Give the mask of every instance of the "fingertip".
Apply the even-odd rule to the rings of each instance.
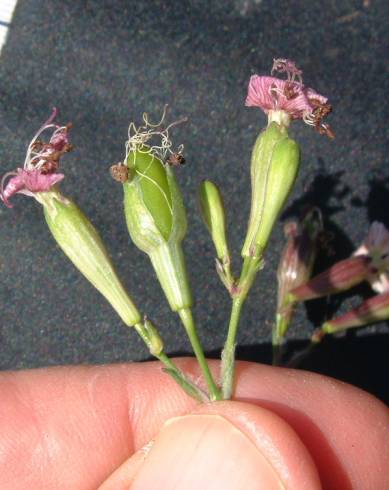
[[[279,417],[268,410],[244,403],[236,402],[220,402],[197,407],[191,414],[173,418],[165,423],[148,452],[134,455],[115,472],[99,490],[122,490],[130,488],[134,490],[145,490],[153,488],[163,488],[167,490],[175,488],[196,489],[200,488],[229,490],[266,488],[268,490],[275,490],[287,488],[291,490],[315,490],[321,488],[319,477],[314,464],[307,450],[291,427]]]
[[[136,477],[136,475],[146,457],[148,452],[151,448],[152,444],[150,443],[143,448],[139,450],[135,453],[110,475],[108,479],[99,486],[97,490],[127,490],[131,487],[132,483]]]
[[[220,414],[229,421],[251,440],[272,466],[280,477],[285,487],[291,490],[313,490],[321,488],[320,479],[314,462],[309,452],[293,428],[282,418],[270,410],[251,403],[225,401],[196,407],[195,413]]]

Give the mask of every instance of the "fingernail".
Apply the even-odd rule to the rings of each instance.
[[[172,419],[165,424],[140,468],[131,486],[131,490],[144,490],[160,488],[167,490],[174,489],[235,490],[239,489],[252,490],[260,488],[268,490],[276,490],[285,488],[275,469],[249,438],[228,420],[218,415],[190,415]]]

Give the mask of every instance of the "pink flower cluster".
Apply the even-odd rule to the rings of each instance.
[[[264,76],[254,75],[250,78],[245,106],[250,106],[259,107],[267,114],[271,111],[284,111],[288,115],[290,119],[301,119],[307,124],[312,126],[321,134],[325,134],[333,139],[334,135],[328,124],[322,122],[323,118],[327,116],[332,110],[331,106],[327,102],[327,98],[321,95],[314,90],[304,86],[302,78],[302,71],[298,69],[293,61],[285,59],[275,59],[273,62],[272,74],[275,72],[286,73],[287,79],[285,80],[271,76]]]
[[[376,294],[363,302],[358,306],[339,316],[329,320],[323,324],[321,328],[316,329],[312,337],[312,343],[320,342],[326,333],[335,333],[349,328],[361,326],[389,319],[389,231],[382,223],[373,222],[365,239],[352,256],[336,263],[328,269],[317,275],[305,283],[291,290],[289,294],[289,301],[305,301],[349,290],[364,281],[368,281]]]
[[[36,193],[48,191],[65,177],[62,173],[58,173],[59,161],[61,156],[72,149],[69,140],[69,133],[70,125],[64,126],[60,126],[53,124],[58,111],[54,109],[50,117],[38,131],[30,143],[27,152],[23,168],[18,168],[14,171],[6,173],[1,180],[0,191],[0,198],[8,208],[13,206],[9,203],[9,198],[18,193],[33,197]],[[48,144],[39,139],[42,133],[48,129],[54,129]]]

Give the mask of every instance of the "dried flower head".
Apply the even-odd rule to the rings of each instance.
[[[184,147],[181,143],[177,148],[173,148],[173,144],[169,134],[172,127],[187,121],[186,117],[173,122],[168,125],[164,125],[168,105],[165,104],[161,118],[156,124],[150,121],[148,113],[144,112],[142,118],[144,124],[138,127],[131,121],[128,131],[128,139],[126,143],[126,156],[124,161],[127,162],[130,153],[138,151],[154,155],[163,162],[169,162],[171,157],[183,154]]]
[[[367,236],[359,248],[354,253],[355,256],[364,255],[371,257],[373,267],[375,272],[369,276],[369,281],[372,287],[376,292],[381,293],[389,291],[389,231],[381,222],[373,222],[371,225]]]
[[[331,138],[335,137],[329,125],[323,122],[323,119],[331,112],[332,108],[327,102],[327,98],[321,95],[312,89],[304,86],[302,76],[302,71],[298,69],[293,61],[286,59],[274,59],[271,74],[277,72],[286,74],[287,79],[282,79],[272,76],[265,76],[253,75],[250,79],[246,101],[246,106],[253,106],[261,108],[265,113],[269,115],[269,120],[281,120],[285,125],[289,124],[290,120],[299,119],[303,120],[307,124],[312,126],[321,134],[325,134]]]
[[[63,179],[64,175],[58,172],[60,158],[65,153],[71,151],[72,147],[69,142],[69,130],[72,125],[60,126],[53,123],[58,111],[54,108],[50,117],[37,132],[29,144],[23,168],[18,168],[14,171],[9,172],[4,175],[1,181],[0,188],[0,197],[7,207],[13,207],[9,202],[9,198],[17,193],[26,195],[32,197],[36,197],[37,193],[49,191],[55,185]],[[43,142],[40,138],[43,132],[51,128],[53,132],[48,143]]]
[[[116,181],[122,183],[126,182],[129,178],[129,170],[127,166],[122,162],[118,162],[120,163],[115,164],[110,167],[110,173],[112,178]]]

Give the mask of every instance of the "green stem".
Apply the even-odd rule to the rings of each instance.
[[[312,340],[311,340],[307,347],[298,352],[294,355],[293,356],[286,365],[286,367],[291,368],[296,368],[311,354],[318,344],[317,342],[312,342]]]
[[[222,379],[222,389],[223,399],[230,399],[233,391],[235,363],[235,350],[237,331],[243,302],[239,299],[234,299],[233,301],[227,337],[222,353],[221,373]]]
[[[152,354],[164,365],[166,371],[184,390],[187,394],[193,398],[198,401],[203,402],[207,401],[207,397],[204,392],[189,380],[185,375],[164,352],[163,349],[160,353],[156,353]],[[148,347],[150,346],[150,341],[146,329],[142,323],[137,323],[134,327],[137,332]]]
[[[183,308],[177,311],[184,326],[203,375],[209,390],[210,397],[211,401],[220,400],[222,399],[220,391],[213,378],[206,360],[198,337],[194,320],[190,308]]]
[[[283,337],[278,336],[273,333],[272,340],[272,365],[275,366],[280,366],[282,363],[283,354],[284,352]]]
[[[272,333],[272,366],[280,366],[282,363],[282,359],[284,352],[284,343],[285,335],[288,329],[290,323],[291,315],[290,311],[284,311],[280,313],[277,311],[275,322]]]
[[[240,278],[238,284],[232,293],[233,301],[227,337],[222,354],[221,374],[222,380],[222,389],[223,399],[230,399],[233,393],[235,372],[235,350],[236,340],[240,317],[242,308],[249,291],[253,283],[257,273],[261,267],[262,262],[262,258],[245,257]]]

